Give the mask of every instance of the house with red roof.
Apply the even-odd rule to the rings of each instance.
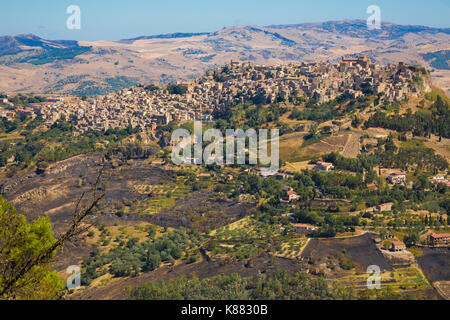
[[[317,227],[313,226],[313,225],[297,223],[292,226],[294,227],[296,232],[301,233],[311,233],[317,230]]]
[[[315,170],[324,171],[328,172],[334,169],[334,167],[332,163],[320,161],[318,161],[317,160],[316,165],[314,168]]]
[[[402,251],[406,249],[406,246],[403,241],[393,241],[392,243],[391,250],[395,252],[397,252]]]
[[[448,245],[450,242],[450,234],[448,233],[441,233],[439,234],[435,233],[431,233],[428,238],[429,239],[429,243],[433,245]]]

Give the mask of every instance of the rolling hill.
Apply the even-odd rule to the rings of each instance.
[[[86,42],[45,40],[33,35],[6,36],[0,38],[0,91],[13,92],[28,92],[61,93],[85,95],[103,94],[139,83],[166,83],[193,78],[207,70],[222,65],[231,60],[242,61],[251,61],[258,64],[275,64],[295,62],[325,60],[334,61],[345,55],[354,55],[363,54],[378,63],[382,64],[401,61],[426,65],[432,72],[433,83],[450,93],[450,70],[448,70],[448,50],[450,50],[450,28],[434,28],[423,26],[406,26],[383,22],[381,30],[368,30],[364,20],[345,20],[319,23],[308,23],[292,25],[227,27],[214,32],[196,33],[180,33],[144,36],[116,41],[104,41]]]

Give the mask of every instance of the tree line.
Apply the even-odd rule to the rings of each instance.
[[[441,137],[450,138],[450,110],[448,101],[446,101],[439,96],[437,96],[437,100],[432,105],[429,110],[417,110],[414,114],[409,109],[406,114],[400,115],[395,114],[391,115],[387,115],[385,112],[379,111],[370,116],[364,125],[366,128],[371,127],[379,127],[394,130],[400,132],[412,132],[414,135],[428,137],[431,133]]]

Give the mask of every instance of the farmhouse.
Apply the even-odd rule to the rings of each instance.
[[[282,189],[284,193],[284,198],[287,198],[289,202],[290,201],[295,200],[299,198],[298,194],[294,191],[293,191],[292,187],[286,186],[282,188]]]
[[[334,167],[332,163],[325,162],[321,161],[317,161],[319,162],[316,162],[315,170],[324,171],[328,172],[334,169]]]
[[[392,184],[402,184],[406,183],[406,175],[403,173],[391,173],[387,178],[388,182]]]
[[[298,223],[293,225],[295,229],[296,232],[301,233],[309,233],[313,232],[317,230],[317,227],[307,224],[302,224]]]
[[[291,190],[287,192],[288,197],[289,201],[295,200],[299,198],[298,194],[295,191]]]
[[[435,233],[431,233],[429,236],[429,240],[430,244],[435,245],[448,245],[450,242],[450,234],[446,233],[437,234]]]
[[[376,207],[376,209],[380,212],[386,211],[390,211],[392,208],[393,204],[392,202],[388,202],[388,203],[381,204]]]
[[[404,243],[405,242],[399,241],[393,241],[392,244],[391,250],[395,252],[401,251],[406,249],[406,247]]]
[[[278,172],[277,174],[276,172],[276,177],[282,179],[293,178],[294,176],[295,175],[283,172]]]
[[[271,176],[275,176],[277,175],[277,171],[268,169],[266,168],[261,168],[260,171],[260,175],[261,177],[266,178]]]

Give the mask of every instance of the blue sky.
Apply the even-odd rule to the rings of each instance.
[[[450,0],[367,0],[278,0],[274,1],[264,0],[94,0],[15,0],[7,1],[3,0],[0,6],[0,35],[12,35],[24,33],[34,33],[44,38],[51,39],[96,40],[103,39],[114,40],[139,36],[179,32],[194,32],[215,31],[226,26],[254,24],[261,26],[275,24],[289,24],[349,19],[367,19],[366,8],[370,5],[378,5],[381,9],[382,20],[402,24],[424,25],[438,27],[450,27]],[[81,30],[69,30],[66,26],[67,15],[66,8],[70,5],[78,5],[81,9]]]

